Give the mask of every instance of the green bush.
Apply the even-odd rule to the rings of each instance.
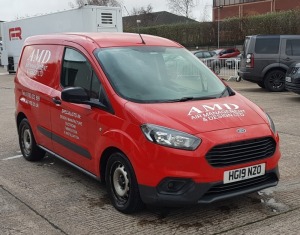
[[[259,15],[243,18],[231,18],[220,22],[220,45],[225,46],[231,46],[241,44],[243,43],[245,36],[257,34],[300,34],[300,27],[298,22],[300,22],[300,10],[291,10],[282,12],[270,13],[263,15]],[[199,23],[189,23],[169,25],[163,25],[148,27],[142,27],[139,29],[140,33],[154,35],[164,37],[178,42],[186,47],[193,47],[200,46],[198,47],[209,46],[213,47],[217,46],[218,34],[218,27],[217,22],[201,22]],[[125,28],[124,32],[138,32],[138,28]]]

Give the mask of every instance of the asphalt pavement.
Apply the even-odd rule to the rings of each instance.
[[[300,163],[299,159],[300,151],[300,130],[299,126],[300,108],[300,95],[289,92],[277,93],[270,93],[254,84],[244,81],[238,83],[234,81],[227,82],[230,86],[260,106],[271,115],[282,139],[280,144],[282,155],[280,162],[280,168],[281,178],[278,186],[254,193],[207,205],[200,205],[182,208],[160,208],[148,207],[143,211],[133,215],[125,215],[118,212],[112,207],[107,196],[105,186],[94,180],[68,165],[50,156],[46,156],[41,162],[32,163],[24,160],[21,155],[19,148],[14,115],[14,75],[9,75],[0,67],[0,203],[0,234],[93,234],[210,234],[300,234]]]

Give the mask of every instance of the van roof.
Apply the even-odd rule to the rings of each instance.
[[[178,47],[182,47],[181,45],[171,40],[155,36],[142,34],[142,35],[130,33],[102,32],[96,33],[65,33],[61,34],[41,35],[33,36],[26,39],[25,45],[36,44],[64,44],[64,41],[75,42],[73,43],[81,44],[92,43],[97,44],[97,47],[109,47],[132,46],[157,46]],[[142,37],[145,43],[145,45],[141,38]]]

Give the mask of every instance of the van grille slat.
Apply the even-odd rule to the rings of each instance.
[[[222,167],[234,165],[262,159],[270,157],[274,154],[276,147],[276,143],[273,138],[270,137],[255,139],[237,142],[214,146],[206,155],[206,158],[210,165],[217,167]]]
[[[278,181],[277,177],[274,173],[270,173],[265,175],[245,180],[231,183],[227,184],[221,184],[214,186],[207,191],[204,196],[211,196],[229,193],[239,191],[250,188],[255,187],[266,184],[266,183],[270,183]]]

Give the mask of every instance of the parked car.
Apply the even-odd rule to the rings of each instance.
[[[220,62],[216,56],[216,53],[212,51],[197,51],[193,53],[198,58],[204,63],[213,71],[218,75],[219,73],[220,75],[220,70],[221,66]]]
[[[230,69],[235,68],[237,68],[238,69],[240,65],[241,55],[240,53],[237,57],[233,57],[233,58],[226,59],[225,64],[226,67]]]
[[[299,94],[300,94],[300,62],[295,62],[297,63],[292,64],[289,68],[286,74],[285,81],[285,88],[289,91]]]
[[[261,87],[274,92],[280,92],[285,90],[285,76],[288,69],[294,62],[300,61],[300,35],[251,35],[253,36],[246,36],[243,48],[243,52],[241,57],[240,68],[238,72],[242,79],[256,83]]]
[[[278,164],[281,154],[279,146],[280,139],[271,117],[251,101],[234,91],[193,55],[176,42],[155,36],[124,33],[101,33],[74,33],[32,36],[26,39],[19,62],[15,82],[16,125],[18,132],[18,140],[23,157],[29,161],[42,160],[46,153],[67,163],[95,179],[105,182],[110,200],[116,209],[124,213],[133,213],[143,208],[144,204],[167,206],[178,206],[210,203],[254,192],[277,185],[280,178]]]
[[[224,49],[219,49],[215,50],[216,53],[218,58],[228,58],[237,57],[240,53],[240,51],[236,48],[228,48]]]

